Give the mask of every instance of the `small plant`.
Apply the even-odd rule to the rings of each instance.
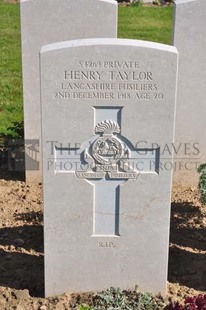
[[[165,305],[162,297],[158,296],[159,297],[154,297],[149,293],[141,293],[136,289],[132,291],[128,290],[123,290],[112,288],[107,290],[100,293],[96,293],[93,298],[93,310],[132,310],[136,309],[137,310],[149,310],[154,309],[152,310],[162,309]]]
[[[200,294],[198,296],[190,297],[186,297],[185,300],[184,305],[182,305],[177,302],[176,303],[172,302],[167,306],[166,306],[164,310],[206,310],[206,295]]]
[[[199,310],[206,310],[206,295],[200,294],[198,296],[190,297],[186,297],[185,300],[185,308],[189,310],[194,310],[192,309]]]
[[[206,164],[201,164],[198,169],[198,173],[200,174],[198,187],[199,189],[200,194],[201,198],[201,202],[205,204],[206,204]]]
[[[79,310],[92,310],[92,307],[85,305],[80,305]]]

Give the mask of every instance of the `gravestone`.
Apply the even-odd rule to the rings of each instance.
[[[174,184],[180,184],[190,186],[197,186],[198,178],[197,168],[200,164],[206,162],[206,141],[205,137],[206,125],[205,119],[206,111],[206,106],[205,102],[206,94],[206,72],[205,68],[206,64],[206,29],[205,25],[206,17],[206,0],[178,0],[175,2],[174,35],[174,44],[177,48],[180,56],[178,78],[177,101],[176,123],[175,142],[176,150],[174,176]]]
[[[38,146],[41,139],[40,93],[39,68],[39,52],[42,45],[66,40],[75,39],[101,37],[116,37],[117,27],[117,6],[116,1],[109,0],[36,0],[21,0],[21,25],[22,47],[23,77],[24,101],[24,127],[25,125],[26,178],[27,182],[40,182],[42,178],[41,150]],[[32,156],[30,150],[33,150]]]
[[[43,169],[44,195],[45,285],[46,296],[60,294],[66,291],[74,292],[81,291],[98,291],[109,287],[132,288],[137,284],[141,290],[165,293],[167,274],[170,209],[171,169],[164,169],[165,162],[172,162],[172,155],[166,158],[161,157],[161,146],[173,141],[176,82],[177,54],[175,47],[140,41],[117,39],[90,39],[64,42],[44,46],[41,51],[41,74]]]

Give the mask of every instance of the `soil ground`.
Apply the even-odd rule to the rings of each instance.
[[[75,309],[75,306],[71,306],[74,299],[79,299],[84,302],[91,298],[91,294],[86,294],[79,296],[71,296],[67,294],[53,298],[43,298],[44,290],[43,231],[42,192],[41,184],[35,185],[27,185],[24,181],[20,181],[20,176],[15,180],[11,180],[11,177],[7,175],[0,175],[0,310],[6,310],[13,309],[22,310],[39,309],[37,310],[56,309]],[[206,206],[201,204],[197,188],[188,188],[174,187],[173,192],[171,218],[171,228],[169,261],[168,290],[167,297],[176,300],[182,300],[185,295],[193,295],[202,292],[206,293]]]

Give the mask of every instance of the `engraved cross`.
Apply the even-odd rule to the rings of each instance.
[[[129,180],[135,180],[140,173],[154,173],[158,174],[159,168],[159,148],[141,149],[135,148],[130,141],[121,135],[121,125],[122,107],[94,107],[95,116],[94,135],[89,140],[82,144],[81,148],[69,148],[55,147],[55,173],[75,173],[77,178],[88,182],[93,186],[94,194],[93,236],[119,236],[120,190],[120,185]],[[141,169],[138,167],[141,162]]]

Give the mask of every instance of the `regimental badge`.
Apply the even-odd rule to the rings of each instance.
[[[120,127],[115,121],[111,120],[105,120],[98,124],[95,128],[95,133],[98,133],[102,135],[96,140],[94,142],[92,146],[92,155],[95,160],[100,164],[105,165],[109,165],[117,163],[123,156],[124,154],[124,146],[121,140],[117,138],[118,137],[114,134],[120,133]]]

